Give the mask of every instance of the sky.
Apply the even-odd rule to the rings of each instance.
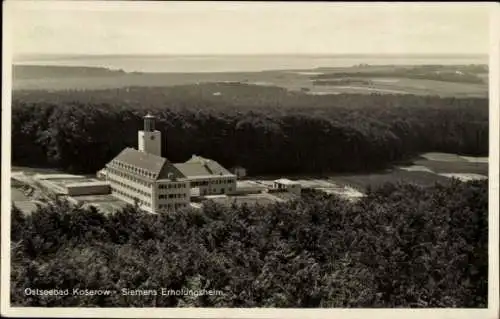
[[[261,2],[188,2],[48,1],[29,2],[8,0],[4,3],[4,14],[10,24],[11,46],[14,56],[21,54],[354,54],[487,54],[489,49],[489,12],[492,3],[388,3],[282,2],[267,3]]]

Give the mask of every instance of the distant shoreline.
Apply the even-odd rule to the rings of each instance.
[[[88,59],[116,58],[120,59],[125,58],[170,58],[221,58],[225,57],[244,58],[249,58],[253,57],[257,58],[272,57],[316,58],[372,58],[387,59],[396,57],[408,59],[435,58],[468,59],[467,58],[488,60],[488,54],[459,54],[453,53],[431,54],[400,54],[396,53],[378,54],[368,54],[360,53],[348,54],[344,53],[334,54],[306,54],[302,53],[298,54],[288,53],[264,54],[33,54],[20,54],[13,56],[13,61],[18,62],[29,60],[37,60],[41,59],[45,60]]]

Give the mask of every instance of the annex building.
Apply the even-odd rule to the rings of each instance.
[[[138,132],[138,149],[126,148],[112,160],[98,173],[98,177],[105,180],[110,184],[111,194],[119,199],[132,204],[136,204],[142,209],[152,212],[172,211],[190,205],[192,193],[202,196],[220,194],[229,194],[236,191],[236,176],[215,161],[194,155],[184,163],[172,163],[167,159],[161,156],[161,132],[155,129],[155,117],[149,114],[144,117],[144,129]]]

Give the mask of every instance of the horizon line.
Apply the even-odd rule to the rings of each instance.
[[[21,53],[13,54],[12,57],[33,56],[70,56],[74,57],[89,56],[121,56],[125,57],[132,56],[191,56],[195,57],[204,56],[489,56],[489,53],[449,53],[445,52],[435,53],[430,52],[426,53],[393,52],[389,53],[379,52],[381,53],[302,53],[297,53],[285,52],[283,53]]]

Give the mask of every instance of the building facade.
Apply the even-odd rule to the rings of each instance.
[[[236,176],[223,167],[218,163],[212,160],[204,158],[200,156],[193,155],[192,158],[184,163],[174,164],[175,167],[185,176],[189,179],[191,188],[198,188],[200,196],[213,195],[230,194],[236,191]]]
[[[155,117],[149,114],[144,117],[144,129],[138,132],[138,149],[126,148],[107,164],[105,168],[98,172],[98,177],[109,182],[112,195],[128,203],[136,205],[142,209],[153,213],[173,211],[184,208],[190,205],[191,194],[193,188],[198,188],[201,196],[215,194],[227,194],[236,190],[236,177],[215,161],[196,156],[184,163],[175,164],[161,156],[161,132],[155,129]]]

